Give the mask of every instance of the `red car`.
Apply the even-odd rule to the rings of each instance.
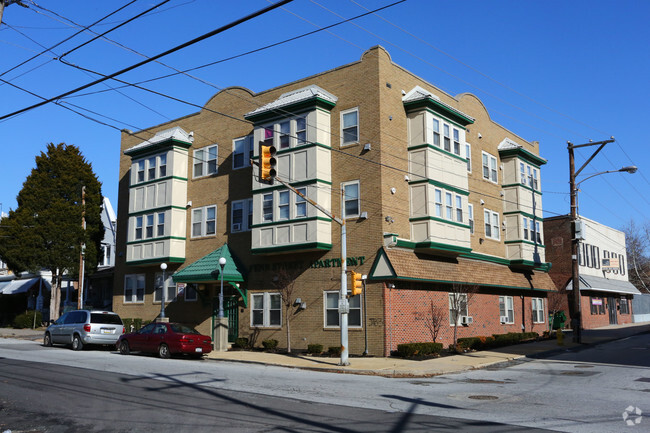
[[[157,353],[160,358],[168,358],[174,354],[188,354],[196,358],[200,358],[212,350],[212,342],[211,337],[201,334],[191,327],[176,323],[150,323],[136,332],[121,335],[116,343],[117,348],[121,354],[126,355],[132,351],[153,353]]]

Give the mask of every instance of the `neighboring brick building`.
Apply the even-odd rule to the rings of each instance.
[[[547,272],[541,228],[542,205],[539,143],[527,141],[493,122],[481,101],[470,93],[452,97],[394,63],[381,46],[367,50],[359,61],[260,93],[237,87],[225,89],[212,97],[200,112],[139,132],[123,132],[121,150],[117,254],[114,308],[122,317],[152,320],[160,311],[161,262],[168,263],[169,302],[165,311],[172,320],[189,322],[208,334],[214,317],[221,276],[218,258],[227,258],[223,273],[232,337],[276,338],[286,348],[285,310],[277,290],[290,284],[300,302],[290,307],[292,349],[304,350],[311,342],[336,347],[339,343],[338,293],[341,277],[340,225],[280,184],[261,184],[248,159],[258,159],[258,142],[272,139],[277,150],[277,175],[337,216],[345,209],[347,236],[347,269],[368,275],[366,294],[350,298],[350,354],[361,354],[366,333],[370,355],[387,355],[401,342],[432,341],[426,326],[433,305],[445,318],[438,340],[449,345],[456,325],[461,336],[547,329],[546,293],[556,289]],[[468,292],[468,304],[455,324],[449,312],[449,292]]]
[[[578,249],[579,283],[583,329],[590,329],[613,324],[632,323],[632,298],[641,293],[628,281],[627,268],[627,259],[625,233],[584,217],[580,217],[584,228],[584,240],[580,241]],[[544,228],[548,242],[546,250],[546,258],[552,265],[550,275],[558,288],[567,291],[567,309],[573,316],[573,305],[572,296],[571,223],[569,215],[544,219]]]

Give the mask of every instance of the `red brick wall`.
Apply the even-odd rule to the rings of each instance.
[[[593,293],[593,297],[599,297],[603,299],[604,310],[604,314],[591,314],[591,299],[589,295],[581,295],[581,311],[582,315],[583,329],[592,329],[610,325],[608,305],[609,300],[606,293]],[[614,298],[617,310],[617,324],[627,324],[632,323],[632,302],[628,299],[629,314],[621,314],[619,306],[619,298]]]
[[[441,290],[422,290],[394,289],[384,288],[385,326],[385,356],[389,355],[391,351],[396,350],[398,344],[413,342],[428,342],[433,341],[432,336],[426,325],[427,317],[431,316],[431,303],[444,312],[444,319],[436,342],[440,342],[446,347],[453,342],[454,327],[449,322],[449,313],[448,292]],[[521,293],[510,291],[506,293],[477,293],[470,297],[468,309],[468,314],[473,317],[473,323],[467,326],[458,326],[458,338],[476,336],[490,336],[494,334],[499,334],[522,331],[522,322],[524,322],[526,332],[534,331],[541,334],[548,329],[548,312],[545,293],[535,293],[535,297],[544,298],[545,311],[544,318],[544,323],[532,323],[532,305],[530,293],[525,294],[523,300],[523,318]],[[513,296],[514,324],[500,324],[499,319],[499,295]]]

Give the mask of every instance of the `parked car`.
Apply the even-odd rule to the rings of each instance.
[[[108,311],[82,310],[68,311],[46,329],[43,342],[45,346],[51,346],[54,344],[60,344],[71,345],[73,350],[81,350],[86,345],[114,345],[118,339],[125,331],[122,321],[116,313]]]
[[[204,354],[208,354],[212,349],[212,340],[210,336],[202,335],[192,327],[177,323],[151,323],[145,326],[136,332],[124,334],[120,336],[116,344],[117,348],[121,354],[126,355],[132,351],[152,353],[157,353],[160,358],[168,358],[174,354],[188,354],[196,358],[201,358]]]

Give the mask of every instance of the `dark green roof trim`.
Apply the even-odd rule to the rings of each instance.
[[[299,188],[303,186],[306,186],[317,183],[321,183],[327,185],[332,185],[332,182],[321,179],[311,179],[297,182],[290,182],[289,184],[295,188]],[[262,193],[266,193],[278,190],[287,189],[281,184],[279,184],[253,190],[252,192],[253,194]]]
[[[410,146],[406,149],[409,151],[418,150],[424,148],[431,149],[435,151],[439,152],[457,159],[467,164],[467,159],[454,153],[444,150],[442,147],[427,143],[423,143],[418,145]]]
[[[332,249],[332,243],[311,242],[311,243],[298,244],[286,245],[274,247],[259,248],[255,248],[251,249],[251,254],[285,253],[288,252],[294,252],[314,250],[319,250],[328,251]]]
[[[142,240],[130,241],[125,244],[129,245],[140,244],[149,243],[153,241],[168,240],[178,240],[187,241],[186,237],[170,236],[165,236],[163,237],[159,237],[149,238]]]
[[[446,117],[449,121],[457,123],[460,127],[475,123],[474,120],[432,98],[424,98],[418,100],[404,103],[405,108],[407,111],[413,111],[419,109],[425,108],[430,110],[434,113],[441,116]]]
[[[177,176],[169,175],[171,176],[167,176],[151,180],[145,181],[130,185],[129,188],[131,189],[145,185],[154,183],[158,183],[166,180],[173,179],[179,180],[187,182],[188,178]]]
[[[303,222],[308,221],[320,220],[319,221],[331,222],[333,220],[330,218],[316,216],[318,217],[310,217],[290,219],[270,222],[257,224],[253,224],[250,228],[256,228],[272,226],[283,225]]]
[[[526,240],[522,240],[512,240],[504,241],[504,244],[515,244],[519,243],[531,245],[537,245],[538,248],[545,248],[545,245],[540,244],[536,244],[533,242]]]
[[[455,253],[458,254],[471,252],[471,248],[458,246],[454,245],[434,242],[429,241],[419,242],[415,242],[398,239],[396,247],[402,247],[417,250],[427,249],[432,250]]]
[[[512,184],[506,184],[502,185],[502,188],[516,187],[520,187],[529,191],[531,191],[540,196],[542,196],[542,192],[540,191],[534,190],[528,186],[520,183],[514,183]]]
[[[510,264],[510,260],[498,257],[481,254],[480,253],[470,252],[472,253],[462,254],[461,257],[466,258],[494,263],[509,266]]]
[[[185,257],[170,257],[166,257],[151,259],[132,261],[127,261],[126,264],[129,265],[142,265],[157,264],[165,262],[168,263],[185,263]]]
[[[541,217],[535,216],[529,213],[522,211],[511,211],[507,212],[503,212],[503,215],[509,215],[520,214],[520,215],[528,217],[532,219],[536,219],[537,222],[543,222],[543,220]]]
[[[534,166],[539,169],[541,165],[548,163],[545,159],[528,151],[521,147],[517,148],[499,150],[499,155],[502,159],[509,157],[517,157]]]
[[[511,267],[521,267],[532,268],[539,271],[543,272],[548,273],[551,268],[552,264],[550,263],[537,263],[533,261],[521,259],[511,260]]]
[[[177,209],[181,210],[186,211],[186,207],[170,205],[170,206],[159,207],[141,211],[130,213],[127,215],[130,217],[150,214],[172,209]]]
[[[439,187],[449,191],[452,191],[461,195],[468,196],[470,195],[469,191],[441,182],[431,179],[423,179],[421,180],[409,181],[409,186],[423,183],[427,183],[437,187]]]
[[[423,282],[427,283],[440,284],[447,284],[451,285],[455,284],[466,285],[476,285],[472,283],[462,281],[446,280],[425,279],[421,279],[409,277],[397,277],[393,280],[402,281]],[[494,284],[479,284],[480,287],[493,288],[497,288],[512,289],[532,291],[547,292],[555,292],[552,290],[540,289],[528,287],[518,286],[514,286]],[[387,278],[377,278],[380,280],[384,280]]]
[[[322,108],[328,110],[328,111],[335,107],[336,103],[317,97],[313,97],[306,100],[295,103],[282,106],[272,109],[254,114],[248,114],[244,116],[244,118],[257,124],[279,118],[286,120],[287,112],[292,113],[300,110],[305,111],[311,109]]]
[[[162,150],[177,149],[187,151],[192,145],[192,143],[182,141],[176,139],[170,138],[163,141],[139,148],[133,149],[128,149],[123,152],[125,155],[129,156],[133,159],[136,158],[140,158],[160,153]]]
[[[429,216],[424,216],[422,217],[417,217],[409,218],[409,222],[415,222],[419,221],[430,220],[439,222],[467,229],[470,229],[470,226],[465,224],[460,223],[453,221],[447,220],[439,217]]]

